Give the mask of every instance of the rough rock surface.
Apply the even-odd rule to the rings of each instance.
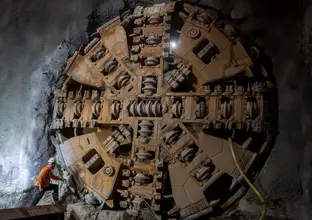
[[[98,208],[94,208],[93,206],[84,204],[82,203],[76,203],[67,206],[67,211],[65,217],[65,219],[70,220],[99,220],[103,219],[108,220],[125,220],[130,219],[128,214],[122,211],[102,210]]]
[[[92,33],[97,25],[115,16],[126,7],[134,7],[136,0],[80,1],[69,0],[65,1],[57,0],[53,1],[41,0],[2,0],[0,4],[1,11],[0,16],[0,125],[0,186],[0,208],[23,206],[32,194],[31,187],[39,170],[54,151],[48,140],[47,131],[47,124],[49,120],[49,108],[53,90],[63,66],[66,62],[67,58],[79,45],[87,40],[88,33]],[[273,72],[276,77],[279,90],[279,127],[280,132],[275,146],[256,183],[267,199],[269,205],[275,212],[276,218],[288,217],[295,219],[311,219],[308,212],[312,197],[311,160],[312,151],[311,142],[312,123],[311,104],[311,42],[312,25],[311,12],[312,8],[310,0],[291,1],[267,0],[261,1],[249,0],[194,0],[197,4],[211,6],[236,19],[240,19],[241,29],[255,40],[273,60]],[[245,197],[249,201],[257,199],[250,191]],[[136,3],[147,5],[156,2],[152,0],[144,0]],[[247,210],[248,205],[240,203],[240,210]]]

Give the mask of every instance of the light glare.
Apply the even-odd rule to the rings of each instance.
[[[172,41],[171,42],[170,44],[172,49],[175,49],[177,45],[176,46],[176,42]]]

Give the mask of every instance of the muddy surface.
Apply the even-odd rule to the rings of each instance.
[[[48,129],[50,105],[50,101],[53,96],[52,92],[67,59],[82,43],[87,41],[89,33],[92,33],[99,24],[113,18],[128,7],[134,7],[135,1],[110,0],[106,1],[69,0],[64,2],[60,0],[51,1],[41,0],[5,0],[0,2],[0,122],[0,186],[0,208],[23,206],[31,195],[31,187],[35,180],[37,173],[46,162],[48,157],[52,155],[54,150],[48,139]],[[271,1],[239,0],[227,1],[221,0],[192,1],[202,5],[209,5],[238,20],[243,31],[256,41],[273,61],[273,72],[276,77],[279,94],[279,136],[268,160],[256,181],[257,185],[264,194],[272,211],[271,215],[278,218],[287,217],[294,219],[309,219],[308,210],[312,196],[311,188],[312,184],[311,175],[312,136],[311,89],[311,60],[312,7],[309,1],[285,1],[275,0]],[[245,197],[246,201],[253,201],[257,198],[250,191]],[[147,5],[155,1],[137,1],[137,3]],[[240,210],[248,209],[248,205],[241,203]]]

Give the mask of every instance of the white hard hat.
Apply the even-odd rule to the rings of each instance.
[[[56,161],[54,157],[53,157],[48,160],[48,164],[56,163]]]

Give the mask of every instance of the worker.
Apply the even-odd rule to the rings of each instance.
[[[34,197],[31,203],[32,206],[36,206],[46,191],[50,191],[53,190],[53,194],[52,195],[53,199],[56,204],[59,204],[58,195],[58,185],[56,184],[51,184],[50,182],[51,178],[54,180],[63,181],[63,179],[59,177],[54,175],[52,172],[56,164],[56,162],[55,158],[50,158],[48,161],[48,165],[43,168],[40,172],[39,176],[38,176],[35,184],[34,184],[36,192]]]

